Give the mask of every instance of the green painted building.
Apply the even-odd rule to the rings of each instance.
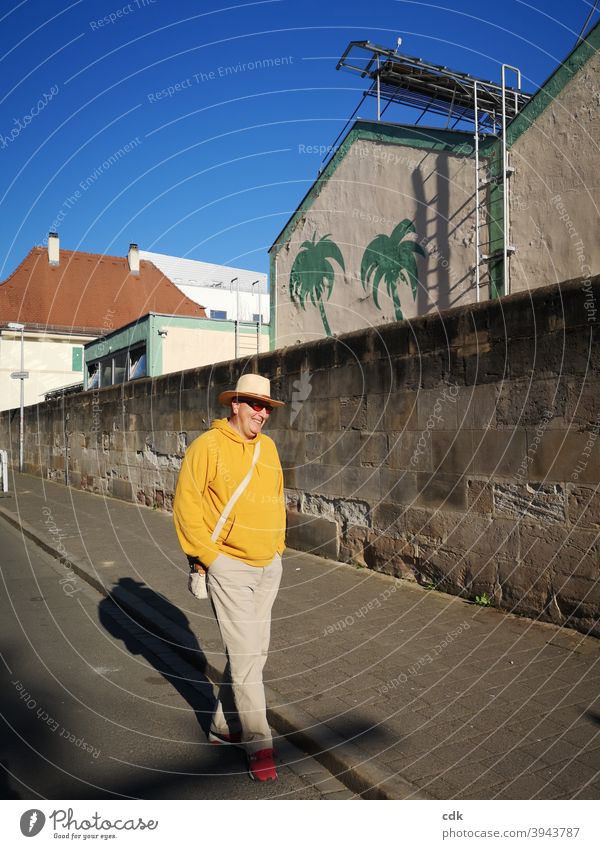
[[[148,313],[139,319],[87,344],[84,349],[84,388],[88,390],[101,388],[129,380],[160,375],[239,357],[247,357],[269,349],[268,327],[252,323],[240,323],[237,335],[235,321],[187,317],[154,313]]]

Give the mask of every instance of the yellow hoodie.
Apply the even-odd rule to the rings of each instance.
[[[258,567],[267,566],[277,553],[282,554],[285,547],[285,511],[282,470],[275,443],[262,432],[253,441],[245,441],[238,432],[231,427],[226,419],[212,421],[211,429],[197,438],[187,449],[178,479],[173,509],[176,530],[182,550],[209,567],[220,553]],[[257,441],[261,444],[260,458],[254,469],[249,484],[237,501],[216,542],[212,542],[210,537],[229,499],[250,468]]]

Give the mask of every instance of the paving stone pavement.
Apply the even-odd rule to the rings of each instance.
[[[273,613],[272,643],[265,678],[274,726],[311,752],[355,792],[390,798],[490,799],[598,799],[600,795],[600,641],[577,632],[471,604],[459,598],[289,549],[284,556],[284,580]],[[187,562],[180,554],[170,514],[76,490],[27,475],[15,475],[14,491],[0,499],[0,515],[22,524],[39,541],[74,563],[88,582],[114,596],[130,616],[151,606],[157,622],[141,619],[170,646],[218,676],[224,662],[219,635],[208,601],[198,601],[187,592]]]

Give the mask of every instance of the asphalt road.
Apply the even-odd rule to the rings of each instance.
[[[242,751],[208,745],[204,732],[211,713],[212,687],[197,675],[194,687],[184,680],[176,657],[99,594],[14,530],[3,522],[0,526],[0,656],[2,729],[0,748],[0,788],[3,798],[94,799],[120,798],[149,799],[247,799],[282,798],[305,799],[335,798],[337,787],[320,766],[284,742],[280,748],[291,767],[281,766],[277,783],[257,784],[249,780]]]

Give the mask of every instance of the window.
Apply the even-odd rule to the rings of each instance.
[[[83,348],[79,347],[72,347],[72,371],[82,372],[83,358]]]
[[[100,374],[100,367],[99,363],[93,363],[88,366],[88,370],[87,389],[95,389],[99,388]]]
[[[112,370],[112,358],[109,358],[101,363],[100,367],[101,369],[101,386],[103,387],[111,385],[113,383]]]
[[[114,366],[113,381],[116,385],[123,382],[127,379],[127,373],[128,355],[126,351],[122,351],[115,354],[113,361]]]
[[[210,319],[227,320],[227,312],[224,310],[214,310],[210,309]]]
[[[142,345],[130,350],[122,350],[100,360],[87,364],[87,389],[95,389],[121,383],[127,380],[133,380],[147,376],[147,369],[146,346]]]
[[[147,376],[146,363],[146,351],[145,347],[138,348],[130,352],[129,379],[131,380]]]

